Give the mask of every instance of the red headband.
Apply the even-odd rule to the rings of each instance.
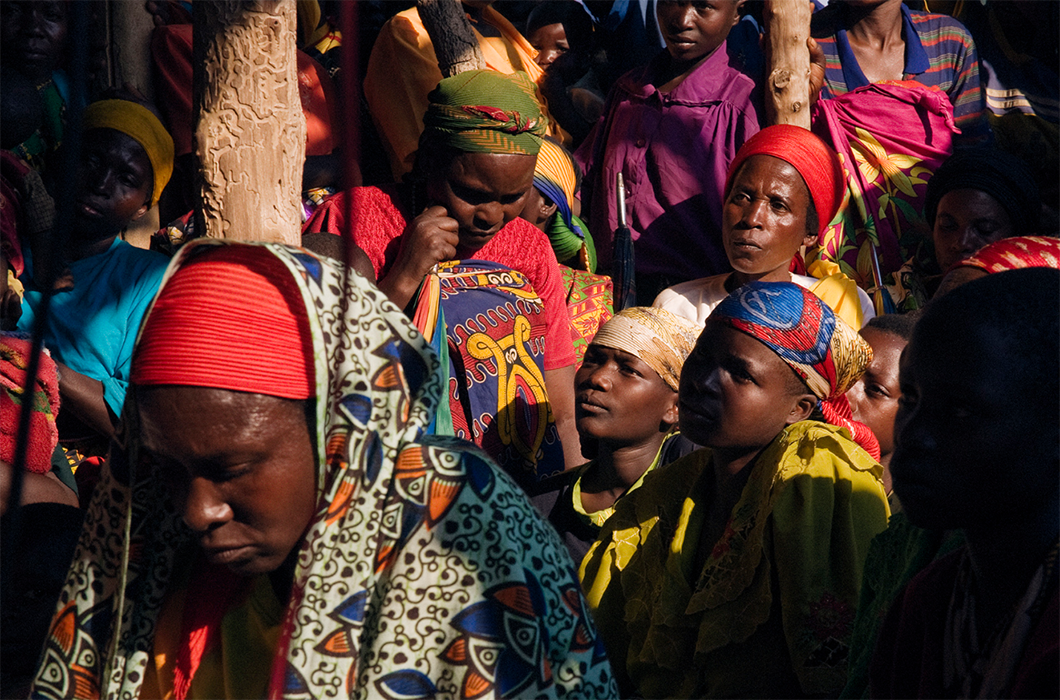
[[[312,345],[305,308],[296,282],[280,260],[263,247],[235,244],[203,250],[192,257],[165,283],[149,315],[133,359],[132,383],[138,385],[178,385],[216,388],[304,400],[315,395]]]
[[[1033,267],[1045,267],[1060,268],[1060,239],[1041,236],[1019,236],[999,240],[983,248],[972,256],[958,263],[955,267],[969,267],[981,269],[990,273]]]
[[[750,157],[756,155],[770,155],[791,164],[799,173],[807,186],[819,219],[819,234],[824,231],[837,212],[842,202],[844,191],[844,175],[836,153],[817,136],[805,129],[790,125],[775,125],[763,129],[743,144],[730,165],[727,175],[725,188],[726,196],[731,186],[733,178],[741,165]]]

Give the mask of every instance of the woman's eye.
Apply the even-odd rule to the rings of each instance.
[[[745,384],[753,382],[753,377],[743,368],[734,367],[729,369],[729,373],[732,378],[739,383]]]
[[[882,386],[874,384],[865,384],[865,395],[876,398],[889,398],[889,393]]]

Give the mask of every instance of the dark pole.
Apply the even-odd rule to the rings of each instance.
[[[63,253],[67,247],[79,177],[83,111],[87,98],[88,30],[88,3],[74,2],[68,4],[69,20],[71,92],[62,144],[58,153],[57,220],[54,230],[43,231],[34,255],[44,255],[43,276],[35,281],[43,292],[41,305],[34,321],[32,344],[23,396],[28,398],[33,395],[40,363],[44,334],[48,324],[51,299],[54,293],[54,285],[62,266]],[[24,400],[20,411],[7,516],[8,522],[2,533],[3,551],[11,557],[20,538],[21,518],[20,506],[32,406],[32,401]],[[3,590],[8,590],[11,566],[2,566],[0,570]]]

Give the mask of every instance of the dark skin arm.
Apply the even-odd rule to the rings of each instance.
[[[114,427],[110,412],[104,399],[104,390],[102,382],[76,372],[60,362],[56,362],[60,377],[59,388],[63,411],[69,411],[94,430],[107,437],[113,437]]]
[[[21,499],[21,504],[26,505],[34,503],[50,502],[79,507],[78,499],[75,493],[63,483],[52,473],[41,474],[27,471],[23,475]],[[14,467],[6,462],[0,461],[0,515],[5,514],[9,506],[10,494],[14,472]]]
[[[807,37],[807,44],[810,54],[810,75],[809,96],[811,105],[815,103],[819,98],[821,90],[825,83],[825,72],[826,58],[823,51],[812,37]]]
[[[577,430],[574,412],[574,398],[575,368],[573,364],[568,366],[544,371],[545,386],[551,406],[556,427],[563,446],[565,469],[573,469],[586,461],[582,455],[579,435]]]
[[[400,309],[406,307],[426,275],[437,262],[455,259],[459,239],[459,227],[457,221],[449,216],[444,207],[435,205],[428,208],[409,223],[402,235],[400,251],[394,264],[386,276],[378,282],[378,286]]]

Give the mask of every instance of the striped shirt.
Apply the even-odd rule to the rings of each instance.
[[[949,16],[909,10],[903,3],[901,7],[903,18],[903,37],[906,43],[903,79],[916,81],[929,87],[936,86],[947,94],[954,109],[954,121],[962,133],[959,142],[965,145],[989,141],[990,135],[984,116],[983,94],[980,85],[978,56],[972,36],[961,23]],[[820,98],[830,98],[869,84],[850,46],[840,7],[829,7],[813,15],[811,34],[820,46],[826,57],[825,82]]]

